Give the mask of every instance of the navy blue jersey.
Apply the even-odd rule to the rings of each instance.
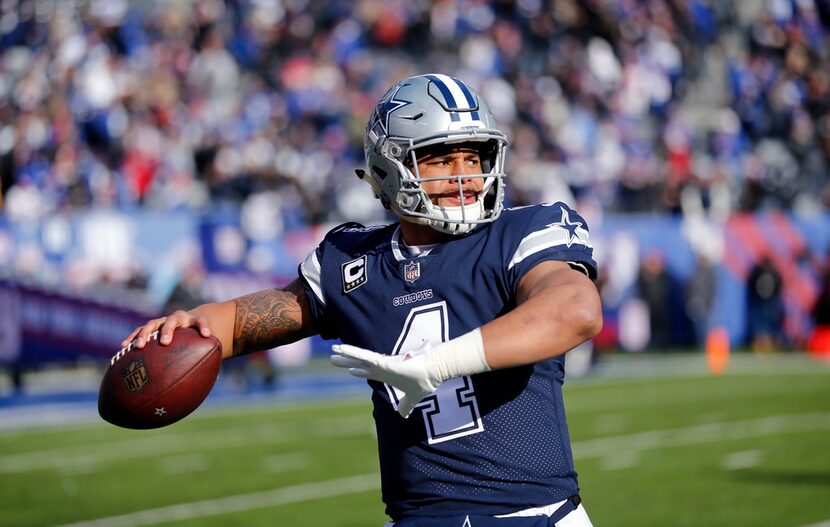
[[[385,354],[396,354],[417,348],[426,340],[436,343],[452,339],[481,326],[514,308],[518,283],[527,272],[543,260],[567,261],[593,278],[597,277],[586,222],[565,204],[557,203],[505,210],[496,222],[480,225],[470,233],[434,247],[428,254],[413,258],[401,247],[398,224],[368,228],[352,223],[331,230],[299,268],[320,335]],[[393,520],[411,516],[436,516],[468,513],[497,515],[563,500],[578,492],[561,392],[564,375],[563,356],[534,364],[451,379],[419,404],[407,420],[395,412],[402,393],[382,383],[370,380],[380,456],[383,499]]]

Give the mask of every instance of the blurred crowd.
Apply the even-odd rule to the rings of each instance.
[[[0,211],[11,220],[36,220],[48,215],[93,207],[191,209],[227,202],[282,212],[288,226],[352,219],[367,222],[383,218],[368,189],[352,173],[362,162],[362,136],[368,113],[387,87],[403,76],[430,71],[451,72],[480,90],[511,138],[509,201],[513,204],[561,199],[610,211],[680,212],[688,189],[704,207],[718,207],[721,213],[770,207],[815,212],[830,209],[830,2],[823,0],[494,0],[427,1],[423,0],[213,0],[132,2],[125,0],[0,0]]]

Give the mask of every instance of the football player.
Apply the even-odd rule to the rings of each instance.
[[[333,229],[300,266],[297,280],[280,290],[269,290],[153,320],[133,332],[122,345],[135,338],[141,348],[151,332],[161,328],[161,343],[169,343],[174,327],[194,326],[219,338],[228,357],[276,346],[314,334],[343,342],[333,346],[332,363],[367,381],[372,391],[380,459],[383,500],[394,527],[591,526],[580,499],[562,396],[565,352],[596,335],[601,326],[601,305],[593,280],[597,273],[586,221],[563,202],[503,210],[504,158],[508,142],[482,98],[464,82],[446,75],[434,74],[409,77],[392,87],[373,110],[365,134],[366,170],[357,170],[383,205],[401,219],[392,225],[369,227],[350,222]]]

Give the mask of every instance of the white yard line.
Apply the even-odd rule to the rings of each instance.
[[[308,483],[274,489],[266,491],[179,504],[165,507],[144,510],[116,516],[112,516],[64,525],[58,527],[131,527],[160,524],[265,508],[364,492],[380,488],[379,474],[372,473],[331,480]]]
[[[371,422],[368,416],[336,418],[305,423],[300,426],[281,427],[275,424],[264,424],[253,427],[229,428],[202,432],[198,434],[178,434],[137,437],[124,440],[31,451],[0,456],[0,474],[17,473],[46,469],[70,469],[80,466],[89,466],[104,462],[134,458],[158,457],[183,452],[190,453],[195,451],[218,450],[264,444],[271,444],[293,440],[302,435],[317,437],[344,437],[371,433]]]
[[[273,425],[264,425],[252,428],[204,432],[198,435],[159,436],[106,443],[102,445],[85,445],[0,456],[0,473],[19,473],[45,469],[69,469],[94,466],[100,463],[131,458],[159,457],[184,452],[215,450],[280,442],[296,438],[298,433],[304,432],[323,437],[330,435],[357,435],[371,432],[371,424],[363,417],[338,418],[337,427],[330,423],[310,426],[301,430]],[[635,452],[653,449],[749,438],[802,431],[830,429],[830,412],[771,416],[751,420],[716,422],[681,428],[649,431],[633,434],[601,437],[572,443],[575,459],[595,458],[626,452]]]
[[[164,456],[181,452],[192,452],[196,450],[213,450],[284,441],[290,436],[274,425],[268,425],[269,433],[254,433],[249,429],[226,433],[206,432],[197,435],[155,436],[91,445],[82,445],[0,456],[0,473],[14,473],[53,468],[58,469],[122,459],[141,458],[145,459],[152,456]],[[264,431],[265,427],[258,427],[254,432]]]
[[[721,465],[724,470],[740,470],[755,467],[761,464],[763,456],[762,450],[746,450],[748,451],[733,452],[723,457]]]
[[[157,464],[158,470],[161,474],[169,475],[186,474],[197,472],[206,472],[210,467],[210,460],[205,454],[185,454],[166,457],[159,460]]]
[[[575,459],[593,458],[662,448],[676,447],[716,442],[746,439],[779,434],[830,429],[830,413],[808,413],[771,416],[749,420],[716,422],[676,429],[655,430],[632,434],[605,437],[575,442],[572,446]]]

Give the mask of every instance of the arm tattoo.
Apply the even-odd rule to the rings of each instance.
[[[296,341],[313,333],[310,322],[306,296],[298,278],[283,289],[273,289],[256,292],[236,299],[233,356],[241,355],[271,348]]]

